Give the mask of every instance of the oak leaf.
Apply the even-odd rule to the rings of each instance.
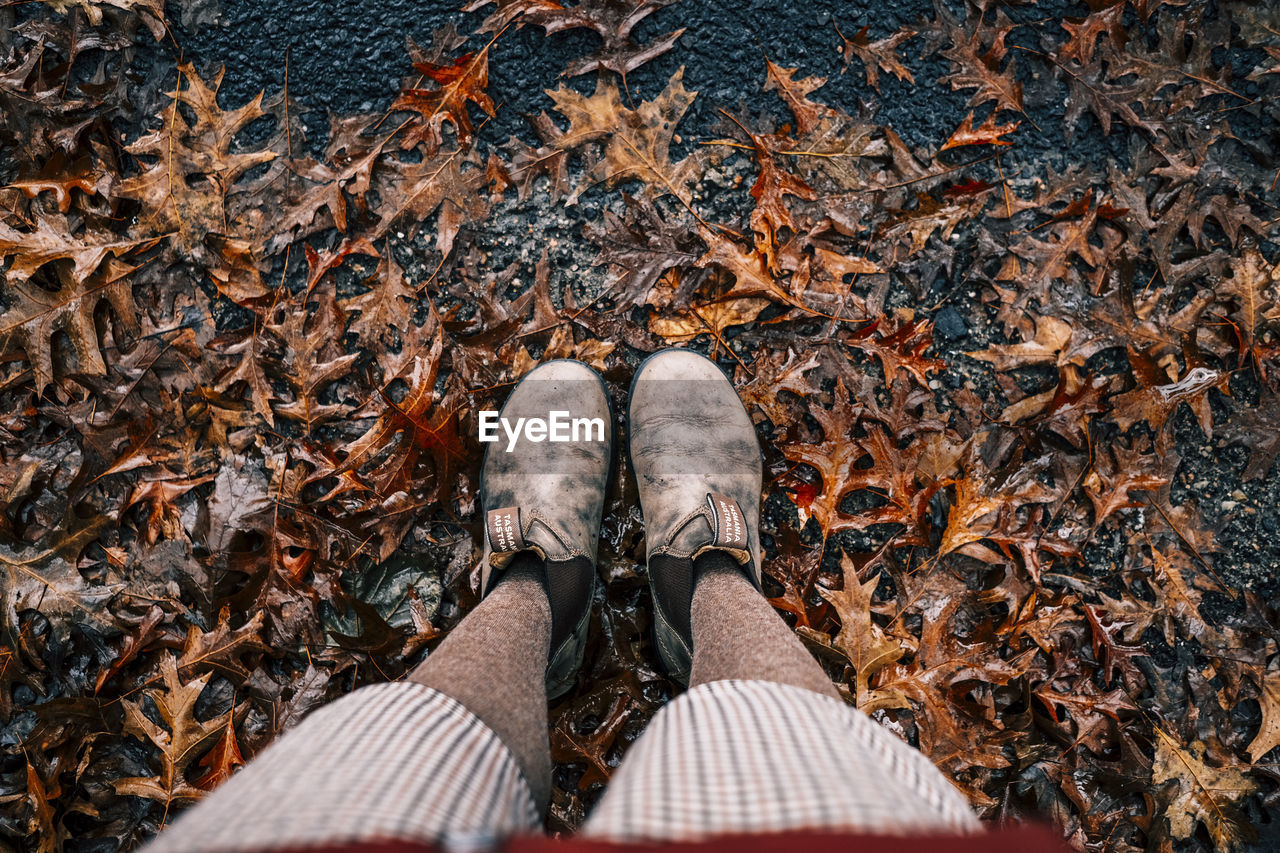
[[[986,207],[988,199],[983,195],[953,195],[940,202],[928,193],[915,193],[914,206],[899,208],[886,208],[891,216],[882,226],[881,236],[888,242],[895,241],[908,242],[907,254],[913,255],[922,251],[935,233],[943,241],[949,240],[959,225],[966,220],[978,214]]]
[[[80,278],[75,267],[69,269],[55,264],[50,287],[28,280],[30,273],[23,265],[35,259],[17,260],[11,269],[8,290],[8,308],[0,317],[0,351],[21,348],[31,366],[37,392],[41,393],[53,382],[58,365],[54,363],[53,336],[59,332],[66,333],[76,356],[75,372],[91,376],[103,376],[108,372],[100,347],[95,312],[103,302],[111,307],[116,320],[127,334],[137,334],[139,326],[130,278],[135,268],[107,256],[110,250],[99,252],[102,247],[93,247],[91,259],[80,256],[74,259],[88,271]],[[0,223],[0,254],[5,254],[6,227]]]
[[[1144,470],[1145,454],[1113,445],[1108,453],[1100,453],[1092,469],[1081,483],[1094,508],[1094,527],[1100,525],[1113,514],[1121,509],[1145,506],[1144,502],[1133,497],[1130,491],[1157,491],[1169,485],[1169,478],[1157,473],[1149,473]]]
[[[1139,421],[1146,421],[1154,432],[1160,432],[1179,405],[1186,403],[1191,407],[1206,434],[1212,436],[1212,416],[1208,398],[1208,391],[1215,388],[1225,393],[1228,389],[1229,374],[1203,366],[1194,366],[1175,382],[1159,382],[1160,375],[1154,366],[1140,369],[1146,383],[1112,398],[1112,420],[1124,431]],[[1149,360],[1137,353],[1130,353],[1131,363],[1140,365]]]
[[[403,269],[390,251],[384,253],[374,273],[360,283],[369,289],[364,293],[346,299],[342,304],[343,311],[358,313],[351,322],[349,329],[371,351],[402,344],[406,339],[411,321],[411,314],[418,298],[418,290],[406,281]]]
[[[1060,49],[1060,56],[1064,59],[1072,60],[1085,67],[1092,62],[1097,40],[1102,35],[1108,35],[1112,50],[1118,51],[1123,49],[1128,37],[1123,25],[1124,3],[1116,3],[1108,8],[1097,9],[1083,19],[1065,18],[1061,21],[1061,25],[1070,35],[1069,41]]]
[[[672,4],[677,0],[581,0],[569,8],[552,3],[533,2],[522,13],[518,21],[541,26],[548,35],[574,29],[590,29],[600,37],[602,45],[595,53],[569,63],[563,74],[572,77],[599,70],[612,71],[624,79],[629,72],[669,51],[684,32],[684,28],[658,36],[646,45],[639,44],[632,35],[633,29],[651,14],[661,8]]]
[[[1259,680],[1259,702],[1261,707],[1262,719],[1258,732],[1247,747],[1251,762],[1256,763],[1276,746],[1280,745],[1280,672],[1268,671]]]
[[[695,180],[702,157],[695,153],[676,164],[671,162],[670,149],[676,126],[698,94],[684,88],[682,67],[670,80],[659,96],[632,109],[623,106],[620,90],[615,82],[600,77],[592,96],[584,96],[566,86],[547,91],[558,111],[568,119],[569,127],[555,144],[562,150],[574,149],[588,142],[601,142],[604,146],[603,157],[592,169],[593,176],[611,186],[624,181],[635,180],[644,183],[645,192],[653,196],[674,195],[687,205],[692,199],[690,184]]]
[[[102,25],[104,8],[113,8],[138,15],[157,41],[162,41],[167,31],[166,21],[164,13],[164,0],[39,0],[61,14],[73,9],[82,10],[90,24],[96,27]]]
[[[934,324],[926,319],[913,319],[904,315],[893,319],[883,316],[845,337],[844,342],[877,358],[882,366],[886,384],[891,385],[900,371],[904,370],[923,386],[928,386],[929,374],[946,366],[942,360],[928,357],[924,354],[933,344],[932,332]]]
[[[680,311],[650,312],[649,329],[670,343],[686,342],[702,334],[708,334],[721,341],[723,333],[729,327],[752,322],[770,305],[769,300],[757,298],[727,298],[705,305],[692,305],[686,310]]]
[[[501,176],[503,182],[516,187],[519,199],[523,201],[529,199],[542,176],[547,177],[549,198],[556,203],[570,194],[569,171],[569,151],[558,147],[558,141],[563,134],[545,111],[530,119],[534,131],[541,141],[541,145],[531,146],[513,136],[505,146],[507,153],[507,164]]]
[[[308,155],[294,156],[288,160],[289,175],[279,201],[281,209],[273,222],[265,246],[268,253],[281,251],[292,242],[322,230],[331,224],[343,233],[347,232],[354,212],[363,209],[383,154],[393,137],[391,132],[375,133],[367,116],[335,117],[330,119],[329,141],[322,158],[318,160]],[[355,203],[348,202],[348,192]]]
[[[789,613],[794,617],[796,627],[816,629],[821,626],[830,608],[830,604],[815,595],[815,584],[821,565],[821,549],[807,548],[800,542],[798,534],[791,528],[784,528],[778,532],[785,538],[777,558],[766,561],[762,571],[782,588],[782,595],[769,597],[769,602],[775,609]]]
[[[227,391],[242,382],[249,393],[254,411],[270,425],[274,426],[274,412],[270,401],[277,396],[267,371],[269,362],[280,345],[269,331],[255,324],[222,336],[210,342],[210,348],[236,358],[236,362],[219,376],[213,386],[216,391]]]
[[[1031,468],[1024,469],[1001,484],[1001,488],[993,490],[989,477],[984,477],[980,467],[955,482],[955,495],[939,547],[939,556],[959,551],[993,561],[1000,555],[980,543],[986,540],[998,546],[1007,558],[1014,549],[1022,556],[1025,569],[1035,582],[1039,581],[1041,551],[1064,556],[1071,553],[1071,549],[1052,536],[1038,530],[1036,510],[1030,509],[1025,524],[1017,520],[1019,510],[1032,505],[1049,503],[1056,497],[1053,491],[1037,481]]]
[[[948,554],[968,544],[979,541],[985,536],[987,529],[977,524],[980,520],[998,511],[1002,503],[997,499],[984,495],[980,487],[972,479],[964,478],[956,483],[955,498],[948,512],[947,524],[939,548],[939,555]]]
[[[793,500],[797,505],[802,523],[813,517],[823,532],[824,538],[839,530],[856,524],[853,518],[842,511],[840,505],[847,491],[845,483],[852,474],[854,466],[866,453],[853,436],[854,427],[861,413],[861,407],[851,403],[849,394],[838,381],[831,410],[817,405],[810,408],[810,414],[822,429],[822,440],[817,443],[793,443],[780,448],[789,461],[809,465],[817,471],[821,479],[820,489],[815,492],[811,487],[797,491],[793,489]]]
[[[1161,132],[1165,124],[1163,120],[1144,117],[1134,106],[1141,107],[1149,93],[1148,85],[1136,76],[1117,73],[1118,69],[1114,64],[1104,64],[1100,57],[1096,57],[1089,65],[1064,72],[1068,88],[1063,123],[1068,140],[1072,140],[1076,128],[1086,109],[1097,119],[1104,135],[1110,135],[1114,116],[1118,116],[1128,126],[1154,136]]]
[[[594,784],[606,783],[612,775],[616,766],[616,744],[623,727],[635,711],[633,697],[624,691],[614,692],[606,682],[575,702],[562,713],[552,726],[551,737],[551,749],[553,758],[558,761],[586,764],[586,769],[578,783],[578,790],[586,790]],[[574,720],[575,716],[583,715],[584,710],[594,722],[589,728]]]
[[[779,166],[769,146],[769,139],[749,132],[759,170],[757,179],[749,192],[756,202],[750,217],[750,224],[756,236],[755,245],[771,272],[779,272],[776,255],[782,229],[796,230],[796,224],[786,200],[787,196],[804,200],[814,200],[816,192],[799,177]]]
[[[227,713],[224,732],[212,749],[200,760],[199,766],[206,768],[206,772],[192,782],[196,787],[209,792],[230,778],[238,767],[246,763],[240,749],[234,725],[234,713]]]
[[[475,152],[442,149],[436,156],[416,162],[385,157],[374,172],[371,187],[382,201],[376,220],[365,230],[348,238],[330,255],[341,256],[344,252],[361,252],[371,254],[368,249],[386,239],[398,225],[407,224],[406,233],[411,238],[429,217],[436,214],[434,247],[443,255],[449,255],[459,230],[464,224],[482,218],[490,209],[485,172]],[[313,286],[318,279],[313,275],[308,286]]]
[[[911,441],[905,448],[899,448],[887,432],[877,426],[867,426],[867,438],[858,440],[858,445],[870,456],[871,466],[866,468],[855,468],[843,485],[849,491],[866,490],[885,502],[881,505],[865,509],[855,515],[849,526],[860,527],[888,523],[903,525],[904,530],[895,538],[894,542],[923,541],[922,521],[928,514],[923,505],[932,494],[931,490],[920,490],[916,481],[921,456],[927,444],[922,440]]]
[[[524,18],[532,13],[541,11],[552,12],[563,10],[563,6],[554,0],[470,0],[461,9],[467,12],[474,12],[491,5],[495,6],[482,23],[478,32],[500,33],[514,22],[518,28],[528,22]]]
[[[842,590],[834,591],[818,586],[818,592],[835,609],[840,621],[840,630],[833,641],[833,646],[847,658],[855,673],[855,704],[860,708],[869,700],[869,681],[878,672],[902,657],[904,650],[899,643],[888,638],[883,631],[871,618],[870,611],[874,593],[880,579],[879,573],[864,583],[859,582],[851,561],[845,556],[842,561],[844,584]]]
[[[1083,744],[1100,755],[1114,743],[1113,724],[1119,721],[1121,712],[1138,712],[1139,708],[1122,688],[1117,687],[1105,692],[1090,679],[1083,679],[1063,691],[1055,690],[1051,684],[1043,684],[1035,690],[1035,694],[1045,705],[1051,718],[1056,723],[1064,722],[1059,713],[1059,708],[1065,708],[1075,726],[1074,741]]]
[[[189,627],[177,664],[179,671],[213,671],[239,685],[248,680],[253,667],[245,662],[244,655],[268,654],[271,650],[262,639],[265,615],[262,610],[256,610],[250,618],[237,628],[231,628],[229,607],[224,604],[211,631],[205,631],[193,624]]]
[[[740,377],[737,383],[738,394],[750,412],[756,406],[776,427],[783,427],[794,422],[798,414],[782,391],[802,399],[817,391],[806,377],[807,373],[819,367],[820,361],[813,351],[798,352],[794,349],[789,348],[784,352],[772,351],[761,354],[752,365],[753,376],[745,380]]]
[[[152,605],[135,630],[126,635],[119,654],[111,664],[100,671],[94,685],[94,694],[99,693],[104,685],[118,673],[158,636],[157,628],[164,616],[164,611],[158,606]]]
[[[615,311],[621,312],[649,301],[651,293],[660,280],[671,272],[691,268],[700,255],[697,238],[686,225],[662,214],[650,199],[624,194],[625,218],[621,218],[609,211],[604,211],[602,226],[586,226],[584,232],[600,251],[597,262],[608,266],[610,272],[605,287],[606,294],[613,302]]]
[[[153,746],[159,751],[160,769],[156,775],[115,779],[111,782],[117,793],[157,800],[163,803],[167,812],[176,801],[200,799],[204,792],[186,780],[187,769],[211,740],[221,734],[235,709],[209,720],[201,721],[196,717],[195,704],[212,675],[208,674],[185,683],[179,677],[176,657],[166,653],[159,665],[164,688],[152,688],[144,691],[155,704],[163,725],[153,722],[144,711],[141,702],[123,700],[126,732]]]
[[[107,198],[116,180],[115,173],[86,156],[69,163],[63,152],[57,152],[41,169],[37,176],[13,181],[7,186],[20,191],[29,199],[34,199],[46,191],[52,194],[59,211],[64,214],[71,212],[74,195],[73,190],[78,190],[87,197]]]
[[[795,307],[810,313],[815,313],[789,291],[769,270],[769,259],[755,248],[743,249],[736,241],[717,231],[700,225],[699,235],[709,248],[696,262],[697,268],[719,267],[732,275],[734,279],[733,287],[723,295],[723,299],[754,299],[761,298]]]
[[[939,150],[943,151],[958,147],[978,145],[1011,146],[1013,142],[1002,137],[1016,130],[1022,122],[1000,125],[996,125],[994,112],[988,115],[987,119],[977,128],[973,128],[973,112],[971,111],[956,130],[951,135]]]
[[[1012,252],[1031,263],[1031,272],[1023,277],[1024,288],[1015,304],[1018,308],[1032,299],[1037,299],[1043,307],[1049,303],[1053,283],[1060,281],[1075,282],[1080,275],[1075,265],[1077,260],[1086,266],[1095,284],[1109,251],[1121,242],[1121,236],[1112,228],[1099,228],[1101,202],[1094,205],[1091,192],[1081,209],[1073,208],[1063,216],[1079,215],[1080,219],[1057,218],[1046,223],[1045,240],[1029,233],[1011,247]]]
[[[795,119],[798,133],[802,136],[806,136],[838,118],[840,114],[828,106],[812,101],[808,96],[814,91],[826,84],[826,78],[812,77],[794,79],[798,68],[785,68],[767,60],[767,77],[764,91],[776,91],[786,104]]]
[[[408,491],[416,479],[415,470],[425,453],[435,461],[434,480],[437,488],[447,480],[458,452],[456,413],[440,408],[435,383],[443,346],[443,337],[437,332],[429,352],[414,356],[412,373],[407,377],[409,391],[399,403],[382,393],[384,407],[376,422],[361,436],[344,447],[345,459],[340,463],[321,470],[312,476],[313,480],[363,471],[366,465],[375,463],[371,469],[360,475],[368,482],[376,503],[400,491]]]
[[[1001,413],[1000,422],[1025,429],[1031,427],[1054,433],[1064,438],[1076,447],[1083,447],[1088,441],[1088,429],[1093,417],[1107,410],[1103,396],[1110,383],[1106,376],[1094,376],[1086,381],[1074,370],[1060,371],[1059,382],[1048,391],[1027,397],[1009,406]]]
[[[1000,67],[1008,52],[1005,39],[1014,26],[1008,24],[1003,12],[998,13],[996,26],[987,26],[979,16],[974,23],[967,21],[963,25],[942,6],[935,6],[937,17],[926,33],[926,39],[934,43],[945,40],[950,46],[942,50],[942,56],[952,62],[953,70],[942,78],[952,86],[953,90],[976,89],[967,102],[971,107],[994,101],[997,109],[1023,112],[1023,84],[1018,80],[1014,59]]]
[[[68,627],[73,623],[95,625],[102,631],[111,632],[111,617],[105,606],[125,585],[108,576],[107,583],[89,583],[76,567],[82,553],[108,526],[109,520],[101,515],[87,520],[78,519],[72,511],[57,528],[30,547],[14,547],[17,543],[0,543],[0,599],[7,630],[20,624],[16,614],[27,609],[37,609],[56,625]]]
[[[485,91],[488,84],[488,61],[490,47],[486,46],[478,52],[465,54],[449,64],[422,61],[414,64],[415,69],[436,84],[436,88],[428,89],[413,87],[402,90],[390,109],[409,111],[419,114],[412,124],[404,130],[401,147],[407,149],[423,143],[427,157],[434,157],[443,142],[442,129],[445,122],[452,124],[456,132],[458,146],[464,150],[470,147],[475,129],[468,113],[468,104],[473,104],[490,116],[495,115],[495,104]]]
[[[1241,477],[1246,481],[1267,476],[1280,452],[1280,394],[1272,385],[1264,383],[1260,390],[1258,403],[1255,407],[1235,409],[1226,427],[1220,431],[1225,443],[1242,444],[1249,450],[1250,456]]]
[[[262,93],[236,109],[224,111],[216,100],[225,70],[219,70],[209,86],[188,62],[179,66],[178,85],[167,94],[172,103],[162,114],[163,125],[126,146],[130,154],[145,160],[141,173],[124,179],[119,185],[119,195],[137,201],[142,209],[137,228],[139,235],[153,237],[176,235],[181,249],[200,255],[206,234],[238,235],[238,228],[229,215],[229,197],[250,190],[239,182],[255,166],[275,160],[277,153],[269,150],[234,150],[238,136],[247,126],[267,114],[262,107]]]
[[[1260,328],[1271,320],[1280,320],[1280,267],[1269,264],[1255,247],[1248,246],[1231,260],[1232,275],[1221,283],[1217,294],[1233,299],[1235,306],[1234,310],[1228,315],[1234,323],[1240,337],[1239,354],[1242,359],[1255,349]]]
[[[1257,836],[1249,821],[1234,805],[1257,791],[1257,784],[1244,774],[1247,768],[1230,765],[1218,767],[1207,764],[1208,750],[1204,742],[1195,741],[1185,746],[1157,723],[1155,730],[1157,737],[1154,763],[1152,769],[1152,784],[1161,789],[1163,810],[1174,838],[1185,839],[1190,838],[1199,823],[1204,825],[1218,850],[1229,850]]]
[[[1125,641],[1133,622],[1124,621],[1109,609],[1086,604],[1083,608],[1091,634],[1094,653],[1106,681],[1110,684],[1118,668],[1126,685],[1133,692],[1145,685],[1145,678],[1133,662],[1135,658],[1150,657],[1146,647]]]
[[[867,85],[880,92],[879,75],[880,71],[893,74],[900,80],[913,84],[915,79],[897,56],[897,48],[916,34],[910,28],[902,28],[882,39],[872,42],[868,34],[870,27],[866,24],[851,38],[846,37],[837,29],[837,33],[843,42],[842,51],[845,69],[855,57],[863,63],[866,75]]]
[[[352,406],[341,402],[325,402],[322,398],[332,385],[345,378],[359,357],[358,353],[346,353],[340,342],[345,331],[346,316],[326,287],[313,293],[318,302],[315,312],[309,318],[305,306],[287,305],[284,320],[272,328],[286,347],[283,375],[293,394],[293,400],[275,403],[274,410],[280,417],[299,422],[309,435],[320,425],[339,419],[351,411]]]
[[[1005,371],[1036,364],[1060,364],[1072,338],[1073,330],[1069,323],[1048,315],[1036,318],[1034,339],[1015,344],[991,344],[986,350],[966,352],[969,357],[990,363],[996,370]]]
[[[877,709],[911,708],[923,753],[950,774],[971,767],[998,769],[1010,765],[1004,749],[1015,739],[1016,733],[993,720],[983,702],[968,698],[976,691],[980,696],[1023,675],[1032,664],[1032,652],[1024,652],[1008,660],[981,653],[984,645],[976,639],[964,639],[957,631],[957,616],[973,608],[971,597],[953,591],[923,613],[923,627],[914,660],[887,665],[880,673],[863,709],[869,712]]]
[[[1187,639],[1196,639],[1210,654],[1231,648],[1230,636],[1207,622],[1201,614],[1202,594],[1193,583],[1215,591],[1219,586],[1196,571],[1189,557],[1180,551],[1164,552],[1155,545],[1150,545],[1154,567],[1151,585],[1157,597],[1159,617],[1167,643],[1174,643],[1179,632]]]

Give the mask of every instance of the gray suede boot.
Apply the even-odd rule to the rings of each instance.
[[[633,381],[628,411],[629,455],[635,475],[645,525],[648,569],[654,599],[656,640],[659,652],[672,677],[687,684],[692,661],[690,612],[694,582],[694,559],[713,552],[723,553],[739,566],[758,589],[761,583],[759,525],[763,464],[754,425],[730,382],[716,364],[690,351],[671,349],[654,354],[640,366]]]
[[[613,427],[606,390],[601,378],[583,362],[558,359],[539,366],[524,377],[511,394],[498,417],[481,413],[480,439],[492,441],[485,454],[481,479],[481,500],[485,513],[484,560],[482,566],[482,594],[488,594],[517,554],[530,554],[542,561],[553,621],[547,677],[548,698],[555,698],[571,688],[583,657],[596,576],[597,545],[613,450]]]

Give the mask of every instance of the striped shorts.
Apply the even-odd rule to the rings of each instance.
[[[662,709],[626,756],[580,835],[611,841],[695,841],[719,835],[809,830],[834,830],[880,834],[964,833],[978,830],[978,822],[964,798],[925,757],[863,714],[839,701],[800,688],[761,681],[719,681],[693,688]],[[365,687],[311,715],[151,842],[145,853],[264,850],[392,839],[431,844],[452,850],[479,850],[515,835],[539,832],[541,819],[528,786],[511,752],[490,729],[458,702],[433,689],[409,682]]]

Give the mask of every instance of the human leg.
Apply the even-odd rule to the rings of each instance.
[[[437,690],[455,699],[477,716],[513,751],[541,811],[549,801],[551,776],[545,674],[551,630],[551,611],[540,574],[541,566],[531,560],[525,565],[511,567],[502,582],[453,630],[441,645],[409,676],[409,680]]]
[[[691,625],[693,644],[693,659],[690,687],[720,680],[762,680],[792,685],[838,699],[839,694],[822,668],[773,608],[736,565],[722,554],[712,552],[700,558],[695,565],[696,582],[691,607]]]

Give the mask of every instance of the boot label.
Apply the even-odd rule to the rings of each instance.
[[[520,521],[520,512],[518,507],[507,507],[491,510],[487,514],[487,528],[490,544],[493,551],[497,553],[505,553],[523,550],[525,546]]]
[[[737,502],[733,499],[718,493],[709,493],[707,499],[713,516],[714,546],[734,550],[746,550],[748,546],[747,532],[745,524],[745,518]]]

